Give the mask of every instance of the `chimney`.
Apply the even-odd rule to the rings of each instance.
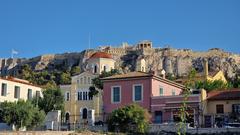
[[[204,76],[207,77],[208,75],[208,60],[206,59],[203,60],[204,64],[203,66],[204,70]]]

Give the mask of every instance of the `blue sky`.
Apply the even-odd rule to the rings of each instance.
[[[117,45],[126,42],[133,44],[146,39],[153,41],[154,47],[163,47],[168,44],[175,48],[189,48],[198,51],[205,51],[211,48],[217,47],[229,51],[236,53],[240,53],[240,0],[117,0],[27,0],[0,0],[0,57],[10,57],[11,49],[16,49],[19,53],[16,57],[32,57],[44,54],[71,52],[78,52],[88,48],[88,38],[90,32],[91,38],[91,48],[95,48],[99,46],[108,44]]]

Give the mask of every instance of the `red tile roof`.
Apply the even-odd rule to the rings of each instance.
[[[112,59],[112,56],[110,54],[103,52],[97,52],[93,54],[90,58],[90,59],[93,58],[107,58]]]
[[[170,80],[157,76],[151,73],[149,73],[136,71],[134,72],[130,72],[123,74],[115,75],[108,77],[102,78],[103,81],[109,81],[120,80],[124,80],[128,79],[127,80],[135,78],[135,79],[138,78],[143,78],[150,77],[158,80],[159,81],[163,82],[176,87],[183,89],[185,88],[185,86]]]
[[[36,87],[40,87],[41,89],[41,87],[33,84],[26,80],[24,80],[12,77],[13,76],[7,76],[5,77],[0,77],[0,79],[9,81],[23,84],[32,86]]]
[[[143,77],[149,77],[153,75],[143,72],[129,72],[125,74],[119,74],[108,77],[103,78],[103,80],[120,79],[130,78]]]
[[[228,89],[230,90],[215,91],[209,92],[207,98],[209,100],[240,100],[240,89]]]

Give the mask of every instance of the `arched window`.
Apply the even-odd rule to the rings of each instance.
[[[85,98],[85,92],[83,92],[83,100],[87,100]]]
[[[87,109],[85,107],[82,111],[82,119],[87,119]]]
[[[106,72],[107,72],[107,66],[105,64],[103,67],[103,71]]]
[[[94,73],[97,73],[97,65],[94,65]]]
[[[87,80],[85,75],[84,78],[84,84],[88,83],[86,82]]]
[[[69,123],[70,121],[70,114],[67,112],[65,115],[65,123]]]
[[[91,84],[91,81],[89,80],[91,80],[89,76],[88,79],[88,84]]]

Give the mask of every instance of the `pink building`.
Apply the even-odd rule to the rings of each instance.
[[[183,100],[183,96],[180,95],[185,86],[163,78],[155,75],[151,73],[139,72],[131,72],[126,74],[116,75],[109,77],[103,78],[104,85],[103,90],[104,92],[103,97],[104,113],[106,116],[114,110],[118,108],[132,103],[136,103],[145,108],[149,110],[152,115],[152,121],[157,123],[161,123],[167,121],[172,121],[175,119],[177,122],[177,118],[175,118]],[[194,109],[189,109],[189,112],[193,114],[199,105],[200,101],[200,97],[198,93],[197,95],[193,95],[189,97],[188,105],[192,107],[197,107]]]

